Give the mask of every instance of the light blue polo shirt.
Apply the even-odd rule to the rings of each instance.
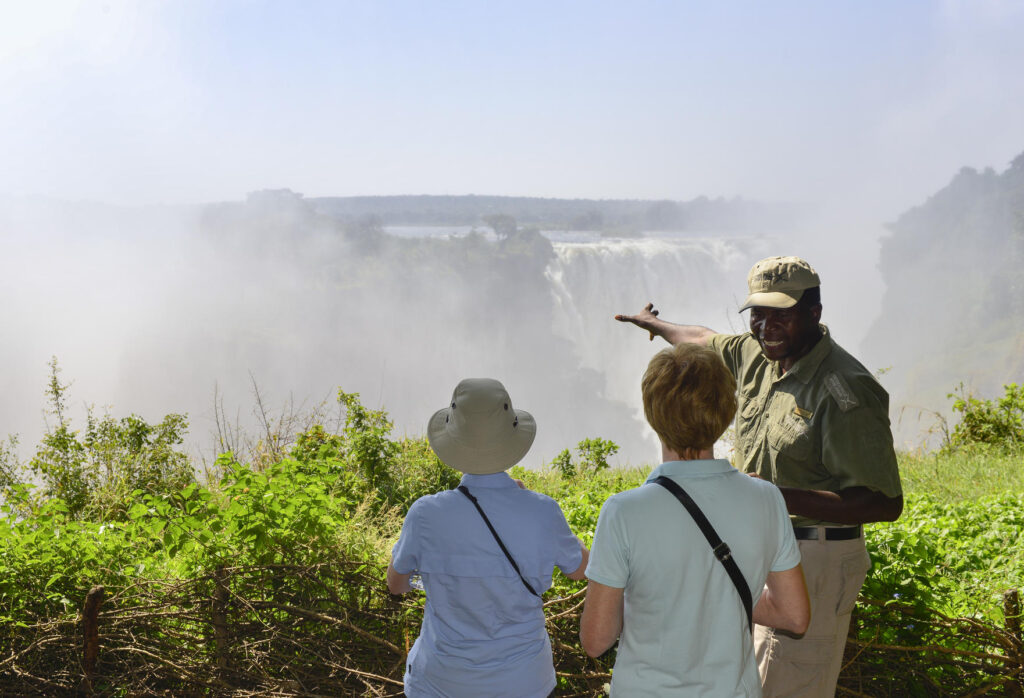
[[[721,537],[729,546],[757,605],[768,571],[784,571],[800,564],[800,555],[782,495],[774,485],[742,474],[723,459],[665,462],[652,471],[646,485],[611,496],[601,508],[586,574],[589,579],[624,591],[624,622],[612,678],[612,695],[627,698],[646,696],[761,696],[761,692],[746,615],[737,590],[689,513],[667,489],[650,481],[663,474],[671,478],[692,497]]]
[[[465,696],[524,698],[548,696],[555,686],[553,662],[541,599],[529,593],[490,533],[475,507],[462,493],[452,490],[419,498],[409,510],[393,553],[393,566],[398,573],[420,572],[427,597],[421,631],[406,660],[405,693],[411,698]],[[557,503],[549,497],[519,487],[505,472],[491,475],[464,475],[461,482],[474,495],[531,586],[540,594],[550,587],[554,566],[569,574],[581,565],[582,552]]]

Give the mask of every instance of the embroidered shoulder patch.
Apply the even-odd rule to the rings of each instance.
[[[838,374],[834,372],[825,376],[824,381],[827,388],[830,393],[836,401],[841,410],[845,412],[858,406],[859,403],[847,384],[843,378]]]

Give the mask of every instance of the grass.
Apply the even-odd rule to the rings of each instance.
[[[1018,452],[1003,453],[995,450],[973,449],[949,453],[931,452],[899,453],[899,466],[904,491],[910,495],[929,495],[939,503],[952,504],[1012,493],[1024,493],[1024,453]]]

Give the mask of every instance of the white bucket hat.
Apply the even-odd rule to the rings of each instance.
[[[433,414],[428,423],[427,434],[430,445],[442,462],[463,473],[481,475],[502,472],[518,462],[525,456],[534,441],[536,430],[535,420],[527,411],[513,409],[508,393],[499,381],[485,378],[463,379],[455,388],[449,405]]]

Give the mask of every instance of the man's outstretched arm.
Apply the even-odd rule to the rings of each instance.
[[[709,338],[718,333],[706,327],[694,325],[683,325],[667,322],[658,317],[659,311],[654,308],[652,303],[648,303],[643,310],[634,315],[616,314],[613,318],[621,322],[629,322],[649,332],[651,341],[656,336],[660,336],[671,344],[688,343],[706,345]]]

